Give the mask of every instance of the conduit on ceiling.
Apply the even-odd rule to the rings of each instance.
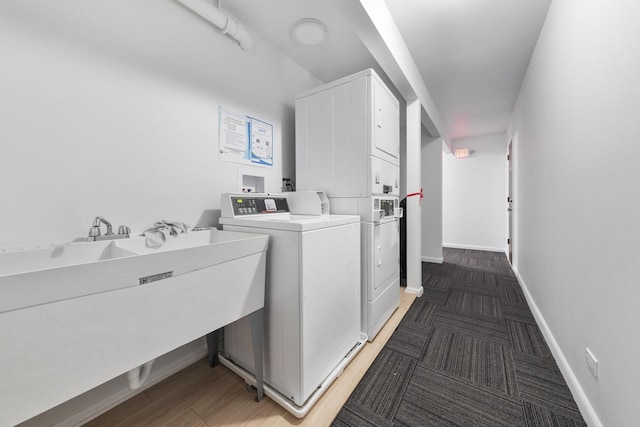
[[[177,0],[177,1],[217,27],[222,30],[222,34],[227,34],[237,41],[240,45],[242,49],[249,52],[253,51],[253,40],[251,36],[243,26],[236,20],[230,17],[212,4],[205,0]]]

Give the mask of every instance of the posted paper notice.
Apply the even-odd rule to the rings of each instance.
[[[273,125],[250,116],[232,111],[221,106],[219,106],[219,159],[249,165],[269,167],[273,166],[273,155],[274,151],[273,142]]]

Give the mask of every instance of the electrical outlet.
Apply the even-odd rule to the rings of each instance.
[[[593,376],[597,379],[598,377],[598,361],[593,354],[589,348],[586,348],[586,363],[589,369]]]

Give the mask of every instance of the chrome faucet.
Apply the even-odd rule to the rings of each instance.
[[[113,232],[111,223],[102,217],[96,216],[90,229],[88,238],[86,239],[89,241],[97,241],[102,240],[117,239],[128,238],[130,234],[130,228],[124,225],[119,226],[118,234],[114,234]],[[107,228],[105,235],[101,235],[101,223],[105,224]]]

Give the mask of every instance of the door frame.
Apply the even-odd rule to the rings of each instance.
[[[507,151],[508,173],[507,207],[508,217],[508,237],[507,241],[508,247],[508,259],[511,264],[513,264],[513,247],[514,243],[513,238],[513,139],[511,139],[508,145]]]

